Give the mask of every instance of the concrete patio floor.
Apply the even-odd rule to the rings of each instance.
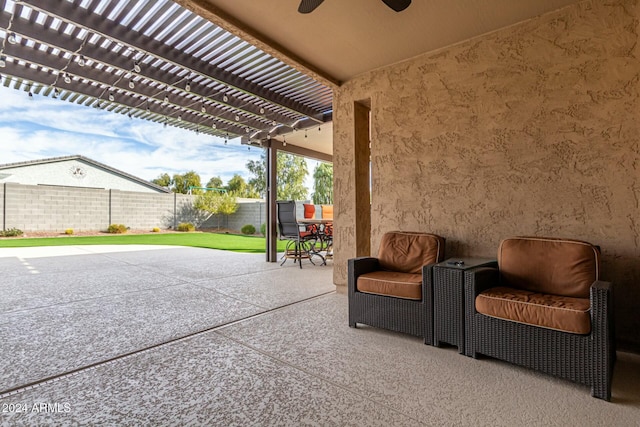
[[[0,250],[0,336],[0,424],[5,425],[294,425],[379,426],[403,425],[637,425],[640,418],[640,356],[620,353],[615,372],[611,404],[591,397],[587,388],[490,359],[474,360],[457,354],[456,349],[427,347],[417,338],[362,326],[355,330],[347,327],[347,296],[334,291],[331,266],[304,265],[303,270],[289,261],[283,266],[264,262],[264,255],[239,254],[198,248],[136,247],[86,247]]]

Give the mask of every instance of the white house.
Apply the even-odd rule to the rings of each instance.
[[[157,193],[170,193],[168,189],[80,155],[67,156],[14,163],[0,165],[0,183],[16,183],[28,185],[41,185],[94,188]]]

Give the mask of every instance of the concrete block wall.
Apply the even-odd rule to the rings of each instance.
[[[154,227],[165,228],[173,227],[174,205],[175,194],[145,193],[114,190],[109,190],[111,199],[111,218],[110,223],[115,223],[124,224],[133,229],[150,229]]]
[[[75,231],[106,230],[111,223],[123,224],[133,229],[150,229],[157,227],[164,229],[172,229],[182,222],[190,222],[201,228],[216,228],[218,224],[217,217],[211,217],[194,209],[193,204],[196,196],[181,194],[168,194],[70,187],[65,187],[5,183],[0,186],[0,229],[18,228],[24,231],[63,231],[69,227]],[[261,224],[265,222],[265,202],[257,200],[242,200],[236,213],[229,216],[220,218],[220,227],[238,231],[246,224],[253,224],[259,232]]]
[[[264,200],[256,200],[254,201],[242,201],[238,203],[238,209],[234,214],[227,216],[222,215],[219,219],[217,215],[211,216],[201,224],[200,228],[215,228],[219,227],[234,230],[240,230],[244,225],[251,224],[256,228],[256,232],[259,233],[261,225],[266,222],[266,209]]]
[[[4,229],[18,228],[24,231],[28,230],[33,231],[63,230],[70,228],[77,230],[93,230],[106,228],[109,216],[109,203],[108,192],[101,189],[43,186],[26,185],[7,183],[3,187],[4,212],[3,223]]]
[[[227,217],[223,216],[218,220],[218,216],[215,215],[210,217],[199,226],[202,228],[215,228],[219,227],[234,230],[240,230],[244,225],[251,224],[256,228],[256,233],[260,232],[262,224],[266,223],[266,208],[264,200],[249,201],[251,200],[244,200],[239,202],[238,210],[233,214]],[[304,217],[304,211],[303,204],[312,202],[308,201],[296,201],[296,215],[299,219]],[[321,218],[321,205],[315,205],[316,209],[315,218]]]
[[[4,216],[5,206],[5,196],[4,198],[6,184],[2,184],[1,186],[0,184],[0,228],[1,226],[4,231],[5,227],[5,221]]]

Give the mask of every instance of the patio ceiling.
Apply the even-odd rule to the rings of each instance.
[[[327,84],[339,85],[362,73],[408,59],[427,52],[431,52],[523,21],[577,2],[579,0],[414,0],[406,10],[396,13],[386,6],[382,0],[326,0],[309,15],[296,12],[301,0],[175,0],[179,3],[264,49],[278,51],[284,58]]]
[[[332,120],[332,89],[205,19],[169,0],[140,1],[132,0],[0,0],[0,74],[4,86],[53,97],[227,139],[242,137],[243,143],[256,144],[294,131],[310,129],[308,142],[324,133],[324,140],[331,131],[317,132],[318,127],[325,128]],[[331,146],[310,144],[317,150],[331,155]]]

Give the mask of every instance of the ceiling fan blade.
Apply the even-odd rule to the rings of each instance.
[[[298,10],[299,13],[305,14],[313,12],[319,5],[323,3],[324,0],[301,0]]]
[[[400,12],[404,10],[411,4],[411,0],[383,0],[383,1],[388,7],[392,9],[396,12]]]

